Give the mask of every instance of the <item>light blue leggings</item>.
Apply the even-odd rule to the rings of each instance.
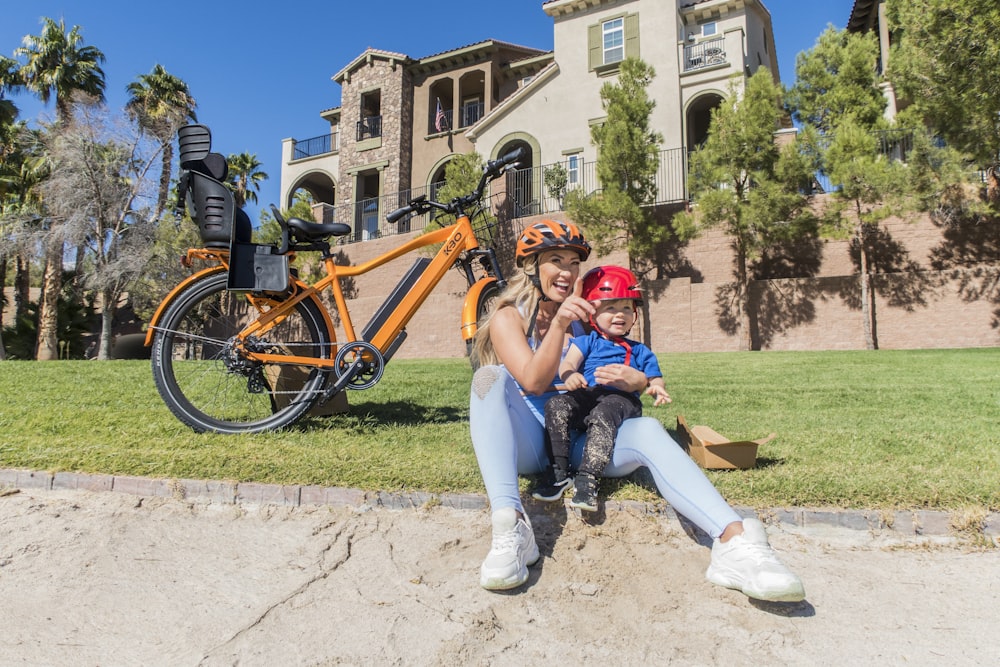
[[[484,366],[474,374],[470,402],[470,419],[471,437],[492,510],[508,507],[523,511],[518,485],[518,474],[539,474],[549,465],[544,443],[544,426],[530,408],[510,374],[502,366]],[[660,493],[674,509],[715,539],[727,525],[742,518],[726,502],[699,468],[656,419],[648,417],[628,419],[621,427],[610,462],[604,472],[605,477],[623,477],[644,465],[649,469]],[[571,454],[571,465],[579,464],[585,438],[576,438]]]

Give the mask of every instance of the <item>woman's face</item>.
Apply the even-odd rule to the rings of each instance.
[[[538,274],[542,293],[554,302],[561,303],[573,292],[574,285],[579,275],[581,262],[579,254],[573,250],[565,249],[556,249],[539,254]]]

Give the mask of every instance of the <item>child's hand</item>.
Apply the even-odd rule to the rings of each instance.
[[[659,406],[673,401],[663,386],[651,385],[643,392],[646,394],[654,397],[653,406]]]
[[[565,378],[564,383],[567,390],[574,390],[584,388],[588,386],[588,384],[585,378],[582,374],[577,372],[572,374]]]

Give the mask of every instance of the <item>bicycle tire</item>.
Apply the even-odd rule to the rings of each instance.
[[[151,358],[155,385],[171,412],[182,422],[197,432],[232,434],[272,431],[292,424],[306,414],[323,391],[330,375],[317,369],[304,366],[254,363],[239,357],[226,343],[263,311],[283,300],[284,296],[254,296],[252,302],[246,294],[227,291],[227,274],[222,272],[197,281],[177,295],[159,323],[153,341]],[[255,345],[272,353],[294,353],[300,356],[329,357],[333,349],[333,341],[318,306],[308,299],[297,304],[287,317],[255,341]]]
[[[477,300],[476,312],[477,332],[479,325],[489,314],[501,291],[495,282],[491,282],[481,291]],[[474,350],[474,338],[466,341],[466,350],[473,372],[477,371],[481,364]]]

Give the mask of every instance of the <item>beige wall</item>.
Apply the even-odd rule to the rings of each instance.
[[[727,7],[727,13],[717,19],[718,35],[726,40],[727,65],[682,75],[681,64],[688,28],[693,29],[701,19],[699,15],[678,12],[675,4],[654,0],[605,1],[601,2],[565,2],[544,6],[553,19],[556,72],[529,85],[525,93],[512,101],[511,108],[491,119],[471,135],[480,154],[490,156],[509,137],[516,133],[533,137],[541,149],[533,164],[545,165],[561,161],[566,151],[582,148],[585,162],[595,162],[597,154],[590,138],[590,126],[604,117],[599,90],[604,83],[615,80],[615,72],[602,75],[588,69],[588,26],[625,13],[639,15],[639,56],[657,72],[648,92],[656,104],[650,124],[663,135],[662,149],[678,148],[685,145],[684,111],[691,100],[707,91],[726,95],[732,74],[743,74],[749,47],[755,64],[757,50],[769,66],[763,46],[763,29],[770,35],[769,15],[754,1],[749,8],[735,9],[740,3],[708,3]],[[748,28],[759,36],[748,39]],[[772,53],[773,41],[767,45]]]
[[[412,181],[410,187],[417,188],[429,185],[434,171],[456,154],[464,154],[473,150],[473,143],[460,131],[428,134],[428,110],[436,108],[436,103],[433,97],[432,88],[434,84],[442,81],[446,81],[455,101],[460,100],[459,83],[463,75],[474,70],[483,71],[486,79],[486,99],[485,104],[489,105],[489,92],[492,81],[489,63],[475,67],[452,70],[416,81],[412,92],[413,98],[414,119],[411,127],[413,151]],[[458,108],[457,103],[447,110],[453,111],[452,122],[457,124]]]

